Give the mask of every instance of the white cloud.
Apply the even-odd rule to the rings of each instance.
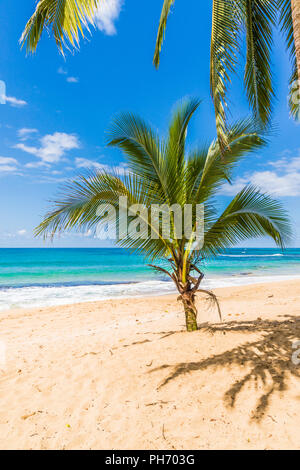
[[[0,238],[3,239],[10,239],[15,238],[15,234],[14,234],[10,232],[2,232],[4,233],[0,233]]]
[[[0,165],[12,164],[17,165],[18,163],[16,159],[7,157],[1,157],[0,155]]]
[[[116,32],[115,22],[118,18],[120,14],[123,3],[123,0],[104,0],[100,2],[95,16],[95,23],[97,27],[107,35],[115,35],[117,31]]]
[[[128,172],[127,165],[123,163],[119,164],[121,165],[111,166],[106,164],[102,164],[98,162],[91,160],[83,158],[75,158],[75,163],[78,169],[79,168],[94,169],[107,172],[114,172],[120,174],[124,174]]]
[[[24,229],[22,229],[17,232],[17,233],[19,236],[23,236],[27,234],[27,231]]]
[[[59,69],[57,71],[58,74],[66,75],[68,73],[67,70],[66,71],[63,67],[59,67]]]
[[[0,174],[7,173],[14,173],[18,172],[18,163],[16,159],[7,157],[1,157],[0,155]]]
[[[10,173],[18,171],[18,168],[14,166],[6,165],[0,165],[0,173]]]
[[[43,163],[49,164],[54,163],[58,163],[67,151],[79,148],[80,144],[76,135],[57,132],[56,133],[47,135],[40,139],[40,147],[30,146],[26,145],[22,143],[15,145],[15,147],[28,153],[34,155],[38,158],[40,158]]]
[[[231,185],[227,184],[223,186],[222,194],[234,196],[249,183],[256,186],[262,190],[262,191],[278,197],[283,197],[300,196],[300,172],[293,172],[280,175],[273,171],[265,171],[263,172],[255,172],[246,178],[238,178],[235,183]]]
[[[22,107],[27,105],[27,103],[26,101],[15,98],[16,97],[5,96],[4,98],[6,102],[7,102],[13,107]]]
[[[99,162],[94,161],[84,158],[76,158],[75,161],[76,167],[79,168],[91,168],[102,169],[107,166],[106,165],[98,163]]]
[[[36,183],[39,184],[45,184],[43,183],[52,184],[56,184],[61,183],[70,182],[70,178],[66,177],[45,176],[41,176]]]
[[[21,140],[26,140],[34,134],[38,132],[38,130],[33,128],[22,128],[18,130],[18,135]]]
[[[70,76],[71,77],[67,77],[66,81],[69,83],[77,83],[79,82],[79,78]]]
[[[265,192],[269,193],[276,196],[300,196],[300,172],[289,172],[285,174],[280,175],[273,171],[266,171],[264,172],[256,172],[252,175],[251,179],[251,183],[261,188]]]
[[[289,151],[285,151],[284,153],[284,157],[279,160],[270,163],[270,164],[273,168],[287,172],[291,172],[300,170],[300,150],[296,156]]]
[[[43,167],[49,168],[50,166],[50,165],[42,161],[33,161],[35,162],[30,162],[26,164],[25,163],[25,168],[30,168],[28,169]]]
[[[66,79],[67,82],[70,83],[77,83],[79,82],[79,78],[74,76],[67,76]],[[59,69],[57,71],[58,74],[63,75],[68,75],[68,70],[63,68],[64,67],[59,67]]]
[[[244,175],[236,180],[233,185],[225,184],[221,192],[226,195],[234,195],[249,183],[259,188],[263,191],[277,197],[292,197],[300,195],[300,155],[292,156],[291,152],[286,151],[284,156],[281,159],[268,163],[268,166],[272,168],[272,170],[258,171]]]

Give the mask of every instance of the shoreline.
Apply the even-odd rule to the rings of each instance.
[[[150,280],[142,282],[134,282],[99,285],[97,284],[57,286],[29,286],[0,288],[0,313],[12,310],[23,310],[34,308],[55,307],[93,302],[99,302],[108,300],[137,299],[159,297],[169,295],[178,295],[175,287],[171,281]],[[216,290],[216,289],[252,286],[257,285],[300,280],[300,274],[295,275],[265,276],[240,275],[209,278],[205,278],[202,285],[204,289]],[[19,294],[20,300],[16,301],[17,294]],[[113,295],[110,291],[115,291]],[[9,303],[11,298],[13,303]]]

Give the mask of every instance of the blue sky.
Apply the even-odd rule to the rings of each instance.
[[[125,163],[119,151],[105,148],[105,133],[113,116],[118,112],[128,110],[139,113],[163,133],[166,129],[171,110],[175,102],[188,95],[198,96],[203,103],[189,130],[190,145],[212,140],[215,136],[214,116],[209,90],[209,51],[211,16],[211,0],[190,0],[188,10],[183,0],[177,0],[170,19],[159,72],[153,68],[152,61],[157,25],[163,0],[154,0],[141,4],[140,0],[111,0],[111,8],[98,14],[98,26],[89,39],[81,42],[80,52],[66,54],[65,59],[59,54],[53,39],[45,33],[35,55],[26,57],[25,51],[19,48],[18,40],[35,4],[33,0],[19,2],[17,12],[14,2],[3,0],[0,23],[0,79],[6,83],[6,105],[0,105],[0,192],[1,208],[0,247],[44,246],[42,241],[33,239],[32,233],[48,206],[48,202],[57,192],[58,187],[67,179],[75,176],[88,166],[119,167]],[[300,246],[300,151],[299,126],[290,119],[287,105],[289,62],[281,37],[276,33],[273,59],[276,88],[274,119],[276,130],[267,148],[244,159],[237,172],[235,184],[220,197],[220,206],[229,200],[229,194],[250,181],[281,199],[289,210],[294,224],[295,234],[294,246]],[[245,117],[249,111],[238,76],[233,82],[230,98],[233,118]],[[55,246],[100,246],[99,240],[70,233],[55,242]],[[261,240],[247,243],[248,246],[273,246],[269,241]]]

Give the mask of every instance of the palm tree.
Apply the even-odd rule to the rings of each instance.
[[[128,172],[122,175],[99,172],[81,176],[66,186],[63,195],[54,202],[54,206],[36,230],[36,235],[53,236],[56,232],[76,229],[83,230],[95,230],[98,225],[105,222],[108,208],[112,206],[116,210],[118,224],[121,225],[120,197],[127,197],[129,207],[138,204],[149,209],[157,204],[170,214],[171,225],[169,235],[164,237],[157,224],[161,217],[140,215],[143,224],[142,237],[134,237],[131,229],[117,239],[119,246],[144,254],[155,270],[171,278],[178,290],[184,307],[187,331],[197,330],[197,313],[195,298],[197,292],[207,293],[214,302],[217,298],[212,292],[201,289],[203,274],[201,264],[205,260],[215,256],[227,248],[252,237],[269,236],[282,248],[290,237],[290,225],[286,214],[280,203],[252,186],[247,186],[239,192],[222,212],[218,214],[215,197],[224,183],[230,181],[236,164],[245,154],[260,148],[265,144],[264,138],[255,133],[252,122],[248,120],[238,122],[231,127],[227,136],[230,146],[226,151],[226,164],[222,159],[218,140],[214,140],[210,145],[189,152],[186,147],[187,127],[199,104],[198,100],[190,99],[182,103],[173,114],[167,137],[163,139],[139,117],[127,112],[116,118],[109,132],[109,146],[120,148],[127,158]],[[179,234],[171,211],[175,203],[183,209],[187,205],[194,207],[204,204],[204,240],[202,245],[194,242],[199,220],[193,211],[192,220],[192,230],[188,236]],[[127,228],[134,219],[132,208],[127,222]],[[149,232],[156,234],[151,237]]]
[[[227,93],[231,75],[235,70],[238,63],[238,56],[242,39],[242,32],[246,29],[246,42],[247,52],[244,81],[247,97],[256,117],[265,125],[269,122],[272,110],[272,101],[274,93],[271,66],[272,31],[277,22],[278,13],[279,11],[279,23],[286,38],[288,48],[291,55],[292,65],[290,109],[293,116],[300,119],[300,101],[298,92],[299,88],[297,81],[300,77],[300,0],[212,0],[212,21],[210,71],[210,78],[211,92],[214,103],[218,138],[223,149],[229,144],[226,137],[227,131]],[[160,61],[160,54],[164,38],[168,17],[175,0],[164,0],[157,36],[154,58],[154,64],[158,69]]]

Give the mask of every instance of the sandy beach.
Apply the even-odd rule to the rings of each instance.
[[[199,332],[184,333],[184,317],[181,305],[175,296],[115,300],[27,310],[12,310],[0,312],[1,328],[0,340],[6,344],[6,363],[1,365],[0,378],[0,449],[299,449],[300,383],[300,367],[291,361],[293,341],[300,340],[300,280],[276,284],[256,285],[215,290],[220,300],[224,322],[219,324],[217,313],[204,298],[199,296]]]

